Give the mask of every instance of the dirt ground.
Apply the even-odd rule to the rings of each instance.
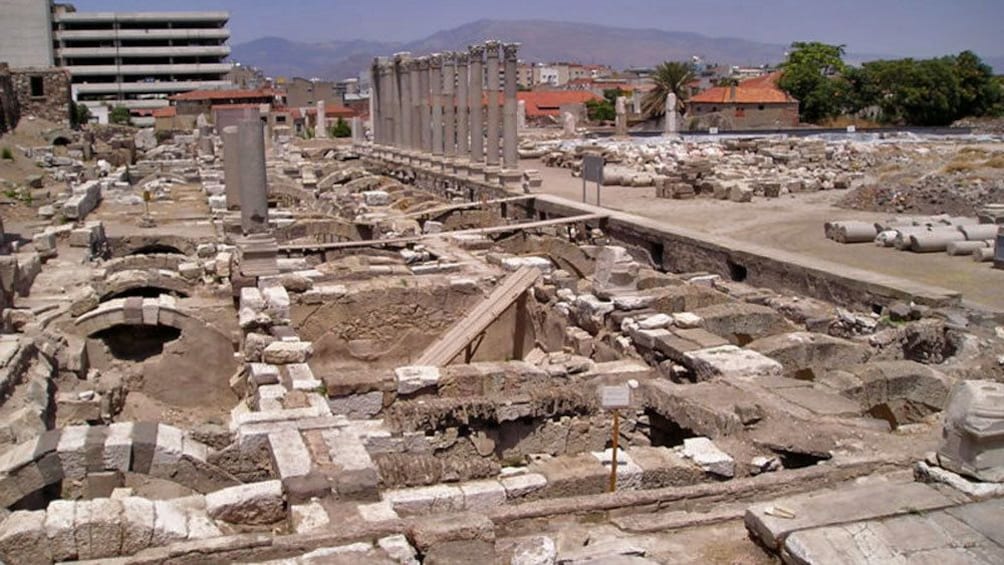
[[[836,203],[847,191],[828,191],[789,195],[775,199],[756,197],[750,204],[707,199],[677,200],[656,198],[654,187],[609,187],[602,187],[602,206],[662,221],[669,224],[813,257],[962,292],[965,300],[984,308],[1004,312],[1004,293],[1000,290],[1004,280],[1004,271],[994,270],[991,263],[975,263],[968,257],[950,257],[943,253],[918,254],[877,247],[872,244],[840,244],[824,238],[823,227],[824,222],[839,220],[876,220],[895,216],[891,214],[849,210],[837,207]],[[572,177],[567,169],[547,168],[538,160],[523,160],[521,167],[539,170],[544,180],[542,191],[578,201],[582,198],[582,180]],[[595,204],[595,185],[588,188],[588,201]]]

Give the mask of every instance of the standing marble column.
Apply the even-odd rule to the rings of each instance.
[[[615,136],[624,137],[628,135],[628,128],[626,104],[626,97],[622,96],[617,96],[615,103]]]
[[[370,98],[369,103],[372,141],[376,145],[380,145],[380,132],[381,121],[380,110],[381,106],[380,101],[380,85],[379,58],[374,58],[370,71]]]
[[[391,72],[393,64],[391,60],[384,57],[381,61],[381,74],[383,82],[381,89],[381,96],[384,106],[382,112],[384,127],[384,145],[389,146],[393,146],[394,134],[393,92]]]
[[[464,52],[457,52],[455,56],[457,67],[457,116],[457,124],[456,128],[457,136],[457,152],[460,157],[465,160],[469,158],[469,141],[470,137],[469,126],[469,114],[470,98],[468,93],[469,87],[468,54]]]
[[[422,147],[421,126],[422,115],[421,106],[422,101],[420,73],[418,59],[411,59],[406,62],[408,70],[411,111],[411,142],[410,149],[413,151],[420,151]]]
[[[500,163],[500,134],[501,116],[499,100],[500,88],[500,79],[499,52],[501,44],[493,40],[486,43],[487,112],[486,140],[486,166],[491,167],[498,167]]]
[[[316,105],[315,136],[317,139],[325,139],[328,137],[326,116],[326,105],[324,100],[317,100]]]
[[[421,123],[421,150],[425,153],[432,153],[431,105],[429,93],[430,83],[429,57],[422,57],[418,59],[419,63],[420,83],[419,90],[421,98],[420,103]]]
[[[430,78],[429,91],[432,108],[431,120],[432,134],[432,154],[437,157],[442,157],[444,153],[443,122],[443,59],[441,54],[435,53],[429,57]]]
[[[665,104],[664,134],[674,134],[678,133],[678,119],[679,115],[677,109],[678,102],[676,94],[672,92],[669,92]]]
[[[242,231],[246,234],[268,232],[268,205],[264,131],[260,119],[247,119],[239,122],[237,127],[238,143],[238,151],[240,155],[240,202]]]
[[[238,132],[237,126],[227,126],[222,129],[225,192],[227,210],[234,210],[240,208],[240,152]]]
[[[456,108],[455,91],[456,69],[454,52],[445,52],[443,56],[442,78],[444,137],[444,153],[447,159],[453,159],[457,156],[456,140],[457,136],[456,123]]]
[[[518,43],[507,43],[503,45],[504,67],[504,80],[503,145],[503,168],[510,171],[518,169],[518,154],[517,147],[518,143],[517,130],[517,89]]]
[[[410,53],[404,52],[395,55],[395,60],[396,74],[400,96],[399,104],[400,110],[400,143],[399,147],[403,149],[409,149],[413,146],[411,137],[412,131],[412,110],[410,76]]]
[[[485,49],[484,45],[471,45],[469,49],[470,63],[469,67],[470,75],[469,80],[470,90],[469,94],[470,122],[470,156],[471,164],[478,167],[483,166],[485,156],[484,151],[484,128],[483,95],[484,84],[483,61]]]
[[[403,53],[396,53],[390,63],[391,72],[390,73],[393,98],[394,132],[394,146],[399,149],[404,146],[404,114],[403,110],[401,81],[402,81],[400,62]]]

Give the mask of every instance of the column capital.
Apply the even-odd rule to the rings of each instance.
[[[467,52],[461,51],[454,54],[456,64],[459,65],[464,66],[468,64],[469,56]]]
[[[429,68],[429,59],[426,55],[415,59],[415,63],[416,67],[420,70],[425,70]]]
[[[505,61],[517,61],[518,57],[518,50],[521,44],[517,42],[510,43],[503,43],[502,48]]]
[[[480,60],[484,56],[485,50],[485,45],[479,44],[469,45],[468,52],[469,50],[469,56],[471,60]]]
[[[485,44],[485,49],[487,58],[498,58],[501,45],[500,41],[494,40],[488,40]]]
[[[430,68],[435,69],[440,69],[443,65],[443,55],[440,53],[432,53],[428,58]]]
[[[442,53],[442,61],[444,66],[451,66],[455,64],[456,60],[456,53],[452,51],[447,51]]]
[[[411,52],[398,52],[393,55],[393,60],[395,64],[401,64],[411,59]]]

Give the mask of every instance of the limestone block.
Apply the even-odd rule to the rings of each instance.
[[[757,352],[743,349],[730,345],[716,347],[684,353],[684,361],[697,375],[700,380],[709,380],[715,378],[743,378],[748,379],[771,376],[781,376],[783,369],[781,364]]]
[[[523,473],[504,477],[499,480],[506,492],[507,500],[513,500],[520,499],[531,495],[544,488],[547,484],[547,480],[544,475],[537,473]]]
[[[484,512],[501,505],[505,503],[507,498],[506,490],[500,482],[495,480],[485,480],[461,483],[460,488],[464,498],[464,506],[465,510],[477,512]]]
[[[722,477],[731,478],[735,475],[735,462],[733,458],[718,448],[710,439],[703,437],[685,438],[682,452],[683,456],[691,460],[705,471]]]
[[[312,371],[308,364],[292,364],[286,366],[286,370],[292,382],[292,389],[297,390],[314,391],[323,385],[322,381],[315,379]]]
[[[409,366],[395,369],[395,375],[397,382],[397,392],[400,394],[411,394],[420,390],[437,386],[440,379],[440,371],[438,367],[426,366]]]
[[[102,498],[88,501],[78,501],[75,522],[78,557],[82,560],[112,557],[119,555],[121,547],[122,533],[121,515],[122,511],[122,504],[117,500]],[[87,544],[81,544],[81,532],[86,532],[88,539]],[[89,511],[82,513],[80,507],[89,506]],[[80,520],[82,514],[86,515],[86,520]]]
[[[404,535],[399,534],[378,539],[377,545],[386,552],[389,557],[401,565],[419,565],[415,548],[410,544]]]
[[[620,448],[617,455],[617,490],[639,490],[642,486],[643,470],[636,464],[628,453]],[[612,448],[600,452],[592,452],[592,454],[603,466],[605,470],[609,473],[611,468],[613,451]]]
[[[673,323],[673,318],[666,314],[659,313],[641,319],[637,322],[639,328],[646,330],[665,328]]]
[[[87,466],[85,446],[89,426],[72,426],[63,429],[59,439],[57,450],[64,477],[71,480],[82,480],[86,474]]]
[[[425,553],[431,549],[449,542],[466,541],[476,541],[495,542],[494,524],[488,517],[482,514],[468,513],[459,513],[454,515],[434,516],[411,522],[407,535],[417,549]],[[476,556],[471,556],[472,562],[479,562]]]
[[[673,319],[673,323],[677,328],[686,329],[692,329],[701,327],[703,320],[701,317],[689,312],[679,312],[672,315]]]
[[[0,559],[9,564],[48,562],[52,562],[52,557],[44,526],[46,511],[16,511],[0,524]]]
[[[103,452],[103,465],[106,470],[118,470],[122,472],[129,472],[131,464],[133,422],[124,422],[122,423],[114,423],[108,426],[108,433],[105,440]]]
[[[129,496],[120,500],[122,507],[122,519],[123,533],[121,554],[126,555],[131,555],[151,546],[155,523],[154,502],[144,498]]]
[[[299,432],[294,429],[282,429],[268,434],[269,443],[275,467],[280,477],[284,479],[291,477],[307,475],[311,469],[311,456]]]
[[[186,527],[188,531],[186,540],[199,540],[216,538],[222,535],[221,531],[211,519],[202,511],[190,511],[186,513],[187,521]]]
[[[383,408],[383,393],[379,391],[375,391],[367,393],[352,395],[329,399],[329,403],[332,413],[344,415],[352,419],[369,419],[378,415]]]
[[[161,424],[158,428],[155,447],[150,469],[150,475],[167,478],[173,476],[178,462],[183,453],[184,433],[181,429]]]
[[[553,539],[547,536],[542,535],[523,538],[514,546],[510,565],[552,565],[556,563],[557,555],[557,547]]]
[[[64,500],[53,500],[45,510],[45,522],[44,526],[46,539],[49,546],[53,561],[62,561],[71,559],[77,555],[77,551],[74,533],[74,521],[76,501]]]
[[[442,484],[432,486],[384,491],[384,499],[390,503],[394,511],[403,516],[420,515],[443,512],[457,512],[464,509],[464,495],[459,487]]]
[[[370,190],[368,191],[364,191],[360,194],[363,196],[364,201],[367,206],[387,206],[390,202],[390,197],[387,192],[379,190]]]
[[[306,363],[313,353],[313,348],[311,342],[297,341],[293,342],[283,341],[275,341],[266,346],[262,352],[262,359],[265,363],[269,363],[277,365],[282,365],[298,363]]]
[[[229,252],[221,252],[216,255],[215,262],[215,271],[217,276],[225,279],[230,277],[231,271],[231,267],[233,260],[233,254]]]
[[[395,520],[399,518],[393,507],[392,503],[388,500],[383,500],[377,503],[365,504],[361,504],[357,506],[357,510],[364,521],[371,522],[380,522],[384,521]]]
[[[294,532],[298,534],[307,533],[326,529],[330,524],[330,519],[327,512],[321,504],[315,501],[306,504],[298,505],[292,505],[290,508],[290,516]]]
[[[150,544],[152,548],[187,539],[188,535],[187,516],[173,501],[153,501],[154,509],[154,521]]]
[[[276,523],[285,517],[282,483],[277,479],[263,482],[240,485],[222,489],[206,495],[207,514],[213,518],[234,524],[256,525]]]
[[[257,386],[269,385],[274,384],[278,384],[280,375],[278,366],[265,363],[249,363],[250,382]]]

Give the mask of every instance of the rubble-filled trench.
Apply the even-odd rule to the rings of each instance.
[[[242,236],[240,215],[227,202],[220,137],[206,126],[159,144],[141,135],[137,160],[128,170],[107,165],[71,177],[73,195],[45,206],[39,221],[19,223],[13,253],[1,256],[5,332],[0,341],[0,559],[9,563],[104,560],[119,562],[219,562],[554,563],[646,555],[657,563],[671,561],[669,540],[646,534],[699,528],[706,547],[730,548],[709,562],[768,562],[768,556],[736,526],[746,508],[752,536],[769,546],[757,503],[816,489],[890,481],[906,492],[902,471],[939,446],[943,411],[957,382],[986,375],[1000,351],[999,337],[959,323],[957,311],[918,304],[868,311],[815,298],[744,283],[745,273],[667,272],[670,255],[687,251],[614,238],[603,217],[533,217],[531,196],[504,193],[474,198],[455,180],[431,188],[415,174],[368,166],[355,146],[275,138],[267,156],[269,201],[267,238]],[[617,410],[617,436],[602,391],[627,390],[628,401]],[[135,195],[144,189],[154,197],[140,220]]]

